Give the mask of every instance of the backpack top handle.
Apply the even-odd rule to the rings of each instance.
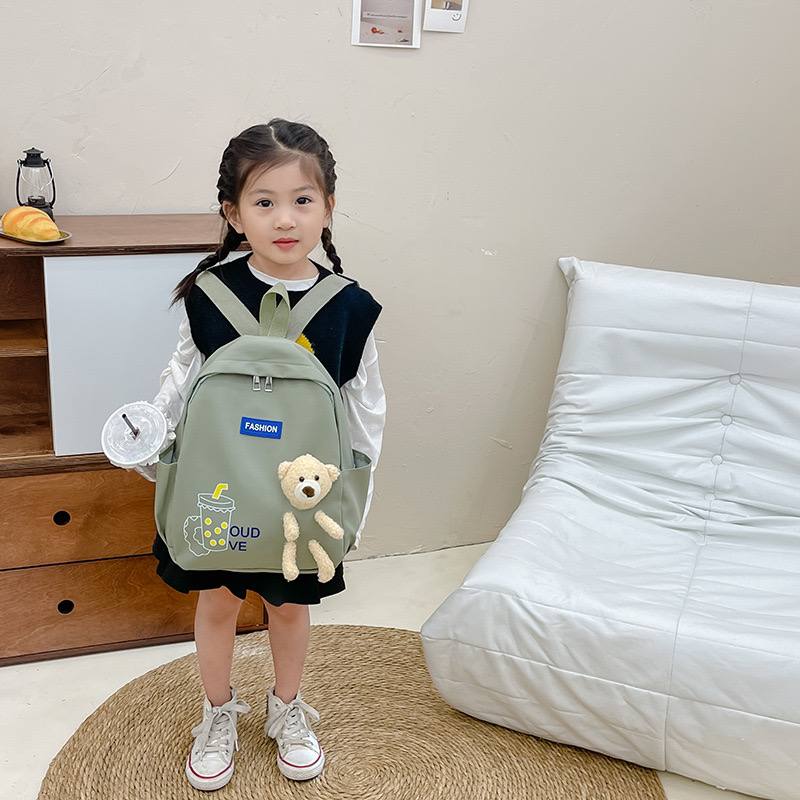
[[[287,289],[283,283],[277,283],[264,294],[260,306],[260,315],[259,334],[265,336],[272,336],[280,338],[287,338],[287,333],[289,328],[290,306]],[[278,296],[282,299],[282,303],[278,304]]]

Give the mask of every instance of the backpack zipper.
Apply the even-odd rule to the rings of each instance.
[[[264,391],[273,392],[272,380],[272,376],[264,376],[265,385],[264,386]],[[261,378],[257,375],[253,375],[253,383],[252,387],[253,391],[257,391],[261,390]]]

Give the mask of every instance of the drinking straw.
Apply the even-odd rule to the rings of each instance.
[[[130,422],[125,413],[124,412],[121,416],[128,426],[132,432],[133,438],[137,437],[140,431],[139,428],[137,428]]]

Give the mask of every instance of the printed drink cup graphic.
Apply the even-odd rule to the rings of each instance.
[[[233,499],[222,494],[222,491],[229,488],[227,483],[218,483],[213,493],[198,493],[198,506],[200,513],[200,528],[204,546],[213,552],[228,549],[228,537],[235,505]]]

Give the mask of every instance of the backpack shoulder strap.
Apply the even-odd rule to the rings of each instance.
[[[253,335],[259,334],[259,322],[230,288],[223,283],[217,276],[206,269],[196,278],[196,285],[203,290],[240,335],[248,334]]]
[[[240,335],[248,334],[257,335],[261,333],[260,323],[230,288],[225,285],[215,274],[206,269],[196,278],[196,284],[212,301]],[[325,277],[310,289],[291,310],[286,338],[295,341],[313,318],[334,296],[352,282],[334,273]]]
[[[294,341],[298,338],[315,315],[338,293],[352,283],[338,274],[333,273],[325,277],[311,288],[298,302],[291,310],[290,319],[287,337]]]

